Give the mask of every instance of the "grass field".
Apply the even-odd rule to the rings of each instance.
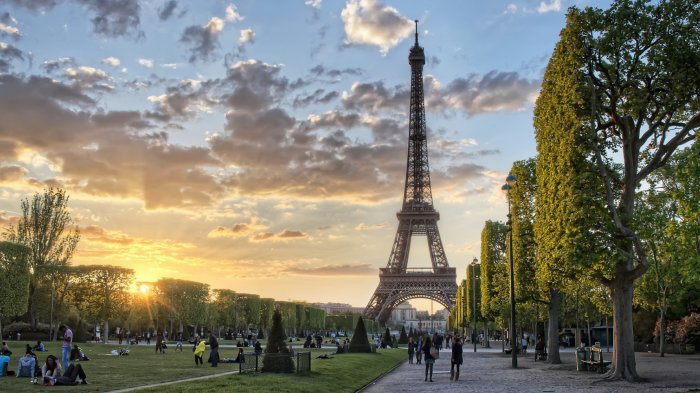
[[[91,360],[82,363],[89,385],[48,388],[31,384],[28,378],[0,377],[0,392],[35,392],[47,389],[75,392],[102,392],[216,374],[238,370],[238,364],[219,364],[219,368],[213,368],[205,363],[205,367],[195,367],[190,344],[181,352],[172,350],[172,343],[164,355],[156,354],[153,346],[130,346],[130,356],[108,356],[109,352],[118,346],[95,344],[79,344]],[[263,373],[225,376],[204,380],[180,383],[141,391],[148,392],[194,392],[227,391],[285,392],[353,392],[406,359],[404,350],[381,350],[376,354],[361,355],[357,354],[332,355],[333,359],[315,359],[320,353],[333,353],[333,348],[323,349],[312,349],[312,372],[306,375],[286,374],[280,375]],[[18,360],[27,342],[9,342],[13,352],[10,370],[16,370]],[[47,343],[48,351],[37,354],[42,365],[49,353],[60,358],[59,343]],[[220,348],[220,357],[235,357],[238,348]],[[208,348],[203,358],[208,358]]]

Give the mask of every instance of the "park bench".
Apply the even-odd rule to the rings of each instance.
[[[605,361],[603,357],[603,350],[598,346],[594,346],[590,348],[590,356],[589,360],[582,361],[588,366],[589,371],[595,371],[599,373],[605,373],[608,369],[612,361]]]

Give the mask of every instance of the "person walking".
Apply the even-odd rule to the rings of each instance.
[[[422,349],[425,362],[425,377],[424,381],[428,381],[428,377],[430,377],[429,381],[433,382],[432,378],[433,374],[433,367],[435,360],[435,354],[439,353],[437,349],[433,347],[433,343],[430,337],[426,335],[423,345]]]
[[[413,364],[414,353],[415,349],[415,345],[412,336],[410,339],[409,337],[408,348],[408,354],[409,364]]]
[[[162,349],[163,341],[163,335],[159,330],[156,334],[156,338],[155,351],[156,353],[161,352],[159,353],[164,354],[163,347]]]
[[[422,353],[423,337],[419,336],[417,341],[415,353],[416,357],[416,364],[421,364],[422,362]]]
[[[450,376],[450,380],[455,380],[456,382],[459,378],[460,370],[460,366],[463,362],[463,350],[461,340],[459,337],[455,337],[454,341],[452,345],[451,367]],[[456,365],[456,370],[454,369]]]

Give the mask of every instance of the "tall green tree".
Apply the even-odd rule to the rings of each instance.
[[[71,301],[80,310],[82,318],[98,323],[105,322],[104,339],[108,343],[109,327],[110,319],[122,319],[126,316],[131,296],[129,290],[134,278],[134,269],[108,265],[81,265],[73,268],[74,282],[71,292]]]
[[[481,312],[484,317],[490,320],[495,320],[500,317],[503,318],[507,314],[509,297],[508,274],[508,266],[505,259],[507,226],[501,222],[493,221],[485,221],[481,234],[480,282],[481,298]],[[465,293],[465,298],[470,295]]]
[[[3,337],[2,331],[3,321],[23,314],[27,312],[29,297],[29,291],[30,273],[28,259],[29,249],[25,246],[9,242],[2,241],[0,244],[0,337]]]
[[[8,241],[26,246],[30,250],[28,260],[32,274],[29,286],[29,298],[28,311],[33,329],[37,328],[37,310],[39,304],[46,303],[47,299],[37,299],[35,296],[37,288],[40,284],[42,278],[35,273],[47,266],[65,266],[69,264],[80,238],[79,232],[72,219],[68,207],[69,198],[64,190],[51,188],[42,194],[36,193],[31,200],[27,198],[21,201],[21,208],[22,214],[16,226],[9,227],[5,233],[5,237]]]
[[[162,278],[155,283],[154,299],[159,306],[167,310],[171,317],[178,321],[182,327],[183,324],[196,326],[204,322],[207,315],[207,306],[209,298],[209,285],[202,283],[192,281],[169,278]]]
[[[294,363],[289,353],[289,349],[286,342],[286,337],[282,320],[282,314],[279,309],[274,309],[271,328],[263,359],[263,363],[262,372],[294,372]]]
[[[603,221],[605,217],[600,208],[601,202],[597,196],[600,182],[593,166],[588,159],[591,155],[589,142],[590,133],[585,126],[590,115],[585,98],[585,78],[580,72],[584,50],[583,42],[579,32],[580,18],[578,11],[571,11],[567,17],[567,25],[563,30],[545,71],[541,91],[535,105],[534,123],[537,146],[535,208],[534,239],[536,246],[535,276],[540,289],[549,300],[547,341],[549,362],[559,363],[558,328],[561,302],[564,289],[576,294],[576,283],[591,275],[601,257],[597,252],[597,233],[602,231],[595,228],[596,222]],[[576,282],[572,283],[567,279],[576,277]]]
[[[591,115],[589,136],[595,162],[605,189],[606,208],[611,225],[610,236],[615,239],[615,257],[609,260],[600,280],[613,291],[614,349],[611,370],[606,377],[613,379],[640,380],[636,367],[632,318],[634,283],[650,266],[649,258],[634,226],[636,197],[640,185],[669,161],[679,147],[694,140],[700,123],[700,72],[697,66],[700,62],[700,3],[694,0],[668,0],[653,4],[640,0],[617,0],[606,10],[588,8],[580,13],[580,23],[576,27],[584,48],[579,71],[587,83]]]

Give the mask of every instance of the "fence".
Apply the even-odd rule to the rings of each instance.
[[[296,373],[309,373],[311,370],[311,352],[298,352],[296,358]]]
[[[244,354],[243,359],[239,364],[239,373],[250,372],[259,372],[259,355],[253,352]]]

